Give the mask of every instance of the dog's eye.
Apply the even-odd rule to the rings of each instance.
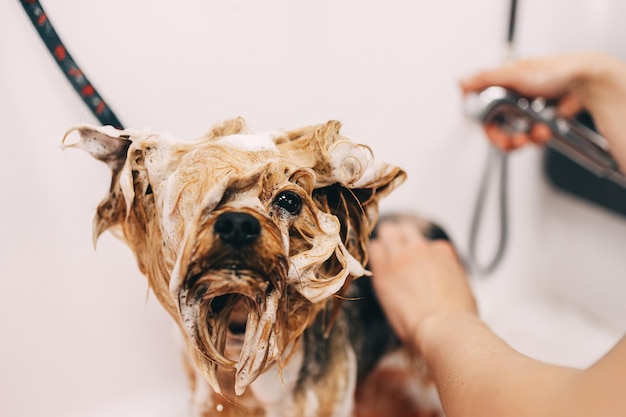
[[[292,215],[297,215],[300,211],[302,206],[302,202],[300,198],[296,193],[290,191],[286,191],[279,194],[274,201],[274,204],[282,208]]]

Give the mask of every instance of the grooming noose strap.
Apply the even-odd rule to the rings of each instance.
[[[103,99],[78,66],[70,54],[57,34],[42,6],[38,0],[19,0],[49,51],[68,80],[72,85],[83,101],[102,125],[110,125],[122,129],[123,125],[111,109]]]

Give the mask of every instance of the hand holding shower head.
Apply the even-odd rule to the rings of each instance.
[[[548,142],[549,146],[566,155],[598,176],[609,179],[626,188],[626,177],[619,169],[618,165],[610,153],[606,139],[586,126],[574,119],[564,118],[558,114],[555,104],[542,98],[527,98],[503,87],[493,86],[479,92],[468,95],[466,102],[466,113],[484,124],[496,124],[504,131],[510,133],[528,133],[534,124],[539,123],[548,126],[552,134],[552,139]]]

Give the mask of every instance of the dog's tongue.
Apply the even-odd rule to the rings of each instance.
[[[254,311],[249,312],[246,327],[250,331],[246,331],[240,358],[236,367],[235,386],[235,391],[236,395],[242,395],[246,389],[260,374],[264,368],[267,361],[272,359],[274,355],[275,343],[275,336],[273,328],[277,317],[278,302],[281,294],[276,290],[272,290],[265,300],[265,304],[261,309],[261,315]]]

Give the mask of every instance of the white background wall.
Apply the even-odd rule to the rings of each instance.
[[[344,124],[344,134],[373,148],[377,157],[404,167],[410,176],[406,184],[383,204],[383,210],[417,210],[442,222],[465,251],[471,213],[487,146],[479,128],[464,118],[457,80],[473,71],[501,62],[509,1],[489,0],[288,1],[284,0],[181,1],[171,2],[142,0],[74,1],[44,1],[49,16],[74,57],[127,126],[169,132],[181,138],[192,138],[205,132],[212,123],[241,114],[254,130],[293,128],[339,118]],[[169,320],[148,290],[127,248],[108,234],[101,239],[96,253],[91,246],[91,218],[109,183],[107,168],[77,151],[60,152],[60,138],[68,127],[80,122],[96,123],[57,68],[16,0],[0,1],[0,196],[0,416],[173,416],[185,408],[185,385]],[[485,319],[512,345],[533,357],[573,366],[588,366],[620,337],[626,326],[626,255],[626,220],[551,190],[542,177],[539,150],[526,149],[511,156],[511,240],[505,262],[493,277],[474,282]],[[581,49],[601,49],[626,58],[625,2],[617,0],[520,0],[517,37],[519,57]],[[485,233],[485,254],[493,246],[495,217],[490,212]]]

